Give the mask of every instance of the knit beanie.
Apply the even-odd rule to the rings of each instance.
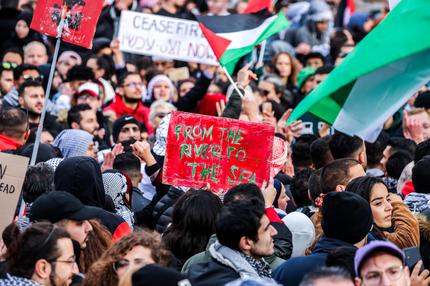
[[[117,143],[118,137],[121,130],[124,125],[131,123],[137,125],[141,130],[141,125],[139,121],[137,119],[130,115],[125,115],[115,120],[112,127],[112,134],[114,142]]]
[[[412,181],[414,188],[415,192],[420,193],[430,193],[430,182],[429,178],[430,174],[430,155],[427,155],[417,162],[412,169]]]
[[[312,67],[305,67],[298,73],[297,80],[297,86],[300,90],[302,88],[305,83],[309,78],[315,74],[316,70],[316,68]]]
[[[367,201],[357,194],[349,192],[329,192],[324,198],[322,209],[322,220],[321,225],[324,232],[325,236],[343,241],[349,243],[354,244],[364,239],[371,229],[373,221],[370,205]]]

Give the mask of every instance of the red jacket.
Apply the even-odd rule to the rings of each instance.
[[[145,125],[147,129],[149,134],[153,134],[153,129],[149,123],[149,108],[143,105],[140,101],[136,109],[132,109],[128,107],[123,103],[122,98],[121,96],[117,94],[113,103],[106,107],[103,111],[106,112],[112,112],[112,110],[115,114],[116,119],[124,115],[131,115],[137,119],[140,122]]]
[[[15,150],[21,147],[23,145],[6,136],[0,134],[0,151],[11,150]]]

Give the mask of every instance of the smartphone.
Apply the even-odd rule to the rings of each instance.
[[[408,248],[404,248],[403,250],[405,254],[406,265],[407,265],[411,273],[413,270],[413,269],[417,263],[421,260],[422,260],[419,248],[415,247],[410,247]],[[424,266],[422,265],[420,270],[420,274],[423,270],[424,272]]]

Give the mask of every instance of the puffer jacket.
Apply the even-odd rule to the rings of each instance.
[[[173,206],[179,198],[181,196],[184,194],[184,191],[178,188],[171,186],[167,194],[160,199],[156,204],[153,211],[152,217],[155,224],[155,228],[159,233],[163,233],[172,220]]]

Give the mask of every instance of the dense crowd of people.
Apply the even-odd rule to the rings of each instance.
[[[348,19],[344,13],[346,1],[320,0],[275,0],[272,13],[284,13],[291,23],[288,29],[268,39],[264,49],[243,58],[236,68],[234,79],[244,98],[232,87],[223,68],[155,56],[124,53],[117,37],[122,11],[135,11],[196,21],[195,15],[226,15],[243,12],[247,5],[246,0],[122,0],[104,1],[91,51],[62,42],[57,63],[51,63],[55,40],[29,29],[37,0],[0,0],[0,152],[31,157],[35,146],[36,133],[44,108],[46,113],[35,165],[28,167],[22,189],[22,201],[17,205],[14,222],[2,230],[0,261],[0,285],[107,285],[189,285],[202,286],[219,285],[354,286],[398,285],[403,286],[427,286],[430,282],[430,177],[430,86],[424,86],[413,95],[406,104],[386,121],[376,142],[369,142],[337,131],[310,113],[287,126],[291,112],[354,48],[390,12],[383,1],[378,11],[357,11]],[[262,186],[243,181],[222,194],[209,188],[197,189],[163,183],[163,170],[170,117],[174,110],[272,125],[275,130],[272,154],[267,154],[271,169],[269,181]],[[50,94],[46,94],[50,64],[56,67]],[[172,71],[187,70],[185,78],[171,79]]]

